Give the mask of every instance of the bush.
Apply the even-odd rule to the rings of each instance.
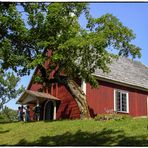
[[[102,114],[98,115],[93,119],[97,121],[101,121],[114,120],[123,120],[131,118],[130,116],[126,114],[121,114],[114,113],[110,114]]]

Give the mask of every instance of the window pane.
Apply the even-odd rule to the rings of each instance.
[[[126,97],[127,97],[125,93],[122,93],[122,111],[127,111],[127,104]]]
[[[120,111],[121,110],[121,106],[120,103],[121,105],[120,100],[120,92],[118,91],[116,91],[116,111]]]
[[[127,103],[127,97],[128,97],[126,92],[118,90],[116,90],[115,93],[115,99],[116,107],[116,111],[121,112],[127,112],[127,105],[128,101]]]

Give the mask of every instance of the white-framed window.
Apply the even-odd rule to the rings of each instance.
[[[116,90],[118,89],[114,90],[114,111],[118,112],[129,113],[129,101],[128,92],[121,90]]]

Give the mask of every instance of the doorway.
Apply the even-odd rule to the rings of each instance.
[[[44,120],[53,120],[53,116],[54,106],[52,101],[48,101],[45,103],[44,114]]]

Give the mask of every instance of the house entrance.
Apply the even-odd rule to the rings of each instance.
[[[53,120],[53,115],[54,117],[53,113],[54,115],[54,106],[53,101],[48,101],[45,103],[44,110],[44,120]]]

